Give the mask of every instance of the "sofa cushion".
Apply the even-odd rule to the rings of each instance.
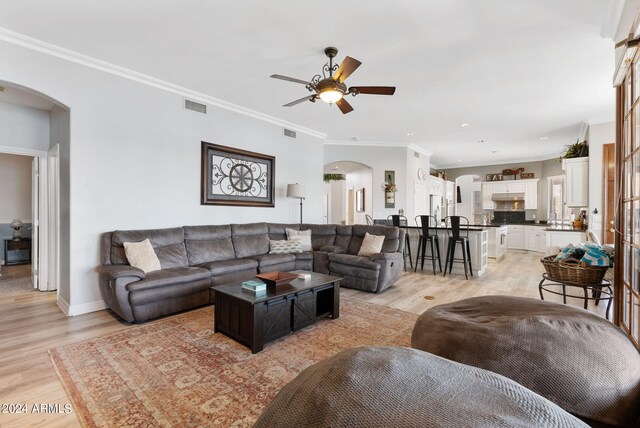
[[[184,266],[188,266],[189,264],[184,243],[184,231],[182,227],[175,228],[144,230],[122,231],[115,231],[112,235],[111,260],[113,264],[128,264],[123,246],[123,242],[138,242],[145,239],[149,239],[159,260],[163,269]]]
[[[209,279],[211,274],[208,270],[197,267],[179,267],[173,268],[164,269],[147,273],[145,278],[139,281],[133,282],[126,285],[126,289],[132,292],[137,291],[154,288],[161,287],[168,285],[185,283],[205,279]]]
[[[556,405],[507,378],[488,371],[450,361],[421,351],[398,347],[350,348],[307,368],[280,390],[255,423],[256,428],[276,427],[285,428],[312,427],[428,427],[435,428],[468,427],[492,428],[503,427],[584,427],[588,426]]]
[[[263,255],[253,256],[249,258],[256,260],[259,264],[259,267],[263,267],[270,266],[282,263],[290,262],[295,261],[295,255],[291,254],[265,254]]]
[[[360,256],[371,257],[372,255],[380,253],[385,239],[384,235],[373,235],[366,233],[361,246],[357,254]]]
[[[334,245],[335,240],[336,236],[336,225],[332,224],[303,224],[301,229],[310,229],[312,232],[311,240],[312,238],[312,246],[313,250],[317,250],[323,246],[327,246]]]
[[[267,223],[252,223],[248,224],[232,224],[232,239],[236,258],[245,258],[256,255],[267,254],[269,251],[269,240]]]
[[[313,260],[314,258],[313,252],[309,251],[305,252],[294,253],[294,255],[296,260]]]
[[[221,225],[219,226],[185,226],[185,243],[188,259],[190,265],[198,265],[205,262],[213,261],[235,259],[235,253],[231,239],[231,225]]]
[[[303,251],[312,251],[311,231],[310,229],[306,230],[299,230],[288,228],[285,229],[287,236],[288,240],[296,240],[300,242]]]
[[[299,230],[300,228],[300,224],[291,224],[271,223],[267,223],[269,239],[274,240],[287,240],[287,235],[285,229],[290,228],[290,229]]]
[[[348,249],[352,238],[353,226],[337,225],[336,228],[336,234],[334,242],[332,245],[343,248]],[[358,243],[358,250],[359,248],[361,243]]]
[[[123,244],[126,256],[128,261],[131,266],[141,269],[143,272],[147,273],[161,269],[161,264],[148,238],[139,242],[124,242]]]
[[[240,271],[251,270],[257,271],[258,263],[256,260],[250,259],[232,259],[230,260],[222,260],[203,263],[197,266],[207,270],[214,276],[222,275]]]
[[[527,298],[506,296],[486,296],[467,299],[434,307],[423,313],[418,319],[412,333],[412,346],[458,362],[486,369],[505,376],[547,398],[573,414],[608,424],[634,427],[640,416],[640,355],[631,342],[620,329],[607,320],[583,309],[556,303]]]

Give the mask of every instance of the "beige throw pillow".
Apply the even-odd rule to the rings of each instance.
[[[161,268],[161,264],[148,238],[139,242],[123,242],[126,257],[130,265],[141,269],[146,273],[162,269]]]
[[[385,236],[372,235],[368,233],[365,233],[365,236],[361,245],[358,255],[363,256],[369,257],[373,255],[381,252],[385,237]]]
[[[300,231],[293,229],[289,228],[285,228],[286,233],[289,240],[298,240],[301,245],[302,251],[312,251],[311,233],[310,229]]]

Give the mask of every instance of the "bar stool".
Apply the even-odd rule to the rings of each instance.
[[[420,227],[419,231],[420,233],[415,267],[414,272],[416,272],[418,267],[418,260],[421,259],[421,269],[424,269],[424,263],[426,256],[426,247],[428,242],[430,245],[430,258],[432,262],[433,270],[433,274],[436,275],[436,259],[437,259],[440,272],[442,272],[441,260],[437,232],[436,230],[433,234],[429,231],[436,228],[437,226],[435,217],[427,215],[420,215],[415,217],[416,226]]]
[[[442,276],[446,276],[447,266],[449,267],[449,273],[451,273],[453,262],[461,262],[464,264],[465,278],[468,279],[467,268],[467,263],[471,276],[473,276],[469,240],[468,232],[469,223],[468,218],[461,216],[449,216],[444,219],[449,237],[447,247],[447,252],[444,272]],[[456,259],[454,256],[457,243],[460,243],[462,248],[462,259]],[[464,229],[460,229],[462,225]]]
[[[406,259],[408,256],[410,263],[410,267],[413,268],[412,256],[411,251],[409,235],[408,222],[407,218],[403,215],[389,215],[387,220],[392,222],[392,225],[396,227],[403,228],[405,231],[405,244],[403,252],[404,260],[404,267],[406,271]]]

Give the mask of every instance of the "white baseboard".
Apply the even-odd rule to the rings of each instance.
[[[57,298],[57,304],[61,310],[62,310],[65,315],[65,316],[69,316],[69,305],[58,293]]]
[[[67,302],[59,295],[57,297],[57,303],[60,308],[66,316],[75,316],[106,309],[107,307],[104,301],[102,300],[75,305],[71,305]]]
[[[85,303],[71,306],[69,308],[68,316],[75,316],[97,311],[106,309],[108,307],[102,299],[98,301],[89,302]]]

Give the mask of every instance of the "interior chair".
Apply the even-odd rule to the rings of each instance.
[[[436,275],[436,259],[437,259],[440,272],[442,272],[441,260],[437,232],[435,229],[437,226],[435,217],[427,215],[417,215],[415,219],[416,226],[420,227],[419,232],[420,234],[414,271],[416,273],[418,266],[418,262],[421,258],[421,269],[424,269],[424,263],[426,256],[432,260],[433,274]],[[430,256],[425,255],[428,242],[430,246]]]
[[[453,263],[455,262],[459,263],[462,262],[464,266],[465,278],[468,279],[468,270],[472,277],[473,275],[471,258],[470,253],[469,234],[468,230],[469,226],[469,221],[466,217],[460,216],[449,216],[444,219],[445,224],[447,228],[448,236],[447,252],[446,257],[445,268],[443,276],[446,276],[448,266],[449,270],[451,274]],[[461,245],[462,258],[455,258],[455,252],[457,243]]]
[[[404,260],[404,267],[406,271],[406,258],[409,257],[410,267],[413,268],[412,254],[411,251],[409,235],[408,222],[407,218],[403,215],[389,215],[387,220],[391,222],[393,226],[401,228],[405,230],[405,244],[403,252]]]
[[[374,223],[373,224],[373,219],[370,215],[366,214],[365,216],[367,225],[373,225]]]

